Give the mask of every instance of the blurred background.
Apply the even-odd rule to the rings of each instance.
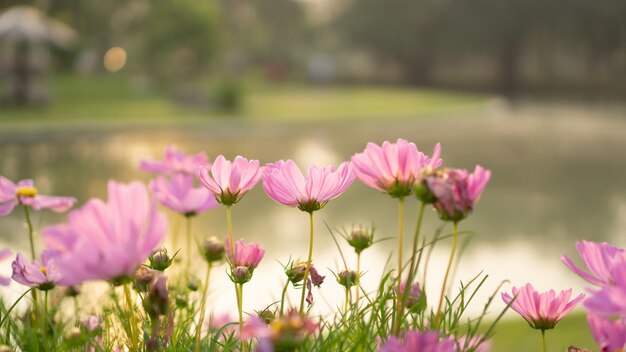
[[[444,163],[449,166],[471,168],[478,163],[494,171],[492,180],[472,217],[461,225],[474,234],[456,277],[466,281],[482,270],[489,274],[488,287],[476,303],[474,312],[480,311],[490,290],[507,278],[517,287],[529,281],[541,290],[573,288],[580,293],[585,285],[559,262],[560,254],[575,256],[574,241],[588,239],[626,245],[626,4],[623,0],[254,0],[193,1],[189,0],[49,0],[17,1],[0,0],[0,174],[14,180],[32,176],[43,194],[76,195],[81,203],[93,196],[105,197],[106,180],[150,179],[136,167],[141,159],[159,159],[169,143],[190,154],[204,149],[212,159],[219,153],[231,158],[239,154],[265,162],[293,158],[304,168],[311,163],[340,163],[364,148],[366,143],[407,138],[428,154],[436,142],[442,142]],[[307,218],[298,211],[273,204],[258,187],[235,208],[235,234],[268,247],[267,261],[251,285],[259,294],[245,309],[260,309],[279,294],[281,263],[305,255]],[[329,282],[320,294],[329,300],[322,310],[335,307],[334,296],[341,297],[330,273],[342,265],[324,223],[333,228],[376,222],[380,237],[395,236],[396,203],[357,182],[345,195],[330,203],[318,216],[316,246],[317,266],[325,269]],[[0,242],[17,250],[28,248],[20,213],[0,220]],[[226,234],[223,208],[200,217],[193,226],[196,237]],[[389,240],[365,255],[365,268],[373,286],[394,243]],[[582,313],[570,321],[572,335],[553,342],[560,348],[572,344],[592,346]],[[521,323],[519,332],[505,339],[519,350],[532,332]],[[431,234],[440,225],[434,213],[427,216],[424,234]],[[449,243],[441,243],[432,261],[445,263]],[[41,213],[41,225],[62,221],[64,216]],[[431,264],[431,277],[439,278],[444,265]],[[409,229],[417,211],[415,202],[408,207]],[[216,306],[233,303],[215,292]],[[517,328],[510,325],[500,336]]]

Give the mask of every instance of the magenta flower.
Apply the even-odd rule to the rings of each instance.
[[[156,204],[150,200],[146,187],[140,182],[125,184],[109,181],[108,186],[108,199],[106,203],[98,199],[92,199],[81,208],[70,213],[68,217],[68,223],[49,227],[43,230],[43,235],[47,248],[58,253],[57,265],[64,278],[64,284],[71,285],[90,280],[110,280],[114,281],[131,276],[153,251],[163,238],[167,227],[165,216],[156,211]]]
[[[55,258],[53,253],[49,251],[44,251],[41,255],[41,261],[36,260],[31,263],[26,260],[22,255],[18,253],[12,265],[13,272],[12,277],[15,281],[25,286],[36,287],[41,290],[49,290],[55,287],[55,285],[61,283],[63,276],[59,271],[55,262]]]
[[[435,199],[434,206],[442,219],[457,222],[465,218],[473,209],[490,178],[491,172],[477,165],[473,173],[470,174],[467,170],[461,169],[445,169],[425,177],[427,188],[431,191]]]
[[[202,166],[197,170],[196,175],[200,182],[214,194],[218,202],[227,206],[234,205],[262,178],[263,168],[259,166],[258,160],[248,160],[240,156],[236,157],[233,162],[227,160],[220,154],[216,159],[211,168],[211,176],[207,168]]]
[[[626,318],[626,257],[622,256],[616,256],[612,261],[607,276],[611,278],[611,283],[598,290],[589,290],[592,294],[584,303],[585,307],[590,311],[596,314],[608,316],[609,315],[618,315]]]
[[[235,283],[242,284],[248,282],[251,278],[254,271],[257,267],[265,254],[265,250],[255,243],[244,244],[243,240],[239,239],[235,244],[233,248],[234,254],[230,251],[226,251],[227,257],[231,265],[231,278]],[[230,248],[230,243],[227,239],[226,248]]]
[[[363,153],[356,153],[351,160],[358,178],[365,184],[371,187],[387,193],[393,197],[402,198],[411,194],[416,183],[422,177],[423,169],[427,168],[431,169],[439,167],[442,163],[440,156],[440,144],[435,145],[431,159],[418,149],[414,144],[403,139],[398,139],[396,143],[384,142],[381,147],[373,143],[368,143]]]
[[[626,346],[626,319],[620,319],[615,321],[592,314],[588,314],[588,320],[589,326],[592,334],[597,343],[600,348],[600,352],[610,352],[623,351]]]
[[[199,166],[205,166],[210,164],[206,153],[202,152],[189,156],[177,150],[176,146],[171,145],[166,148],[165,155],[163,160],[145,160],[140,162],[140,168],[145,171],[160,174],[173,175],[171,174],[182,173],[192,175],[194,174]]]
[[[554,290],[552,290],[542,293],[537,292],[530,283],[520,288],[513,287],[513,297],[507,293],[502,293],[502,297],[503,301],[524,318],[532,328],[542,330],[553,329],[557,322],[573,309],[578,303],[584,299],[585,295],[581,294],[570,301],[572,290],[561,291],[557,296]]]
[[[204,187],[194,188],[194,176],[189,174],[177,173],[169,179],[163,176],[159,176],[150,182],[149,187],[156,199],[163,205],[174,211],[187,216],[191,216],[208,210],[217,206],[218,204],[212,193]]]
[[[50,209],[55,212],[64,212],[71,208],[75,203],[76,199],[72,197],[61,197],[55,196],[39,195],[32,180],[28,179],[22,180],[15,184],[6,178],[0,176],[0,216],[9,215],[17,204],[22,204],[35,210]]]
[[[11,251],[8,249],[3,249],[1,250],[0,251],[0,262],[6,260],[11,255]],[[10,278],[2,276],[0,276],[0,286],[6,286],[10,284]]]
[[[290,160],[285,161],[281,160],[267,165],[263,177],[263,187],[268,196],[277,202],[288,206],[297,207],[301,210],[309,213],[321,209],[328,201],[337,197],[347,189],[356,177],[349,162],[343,162],[335,172],[331,165],[321,168],[314,165],[310,166],[305,177],[294,161]]]
[[[622,249],[611,245],[605,242],[599,243],[588,241],[576,241],[576,248],[588,269],[591,273],[586,272],[577,267],[567,256],[562,256],[561,259],[568,268],[585,280],[594,285],[602,286],[610,284],[613,281],[610,275],[610,268],[611,264],[618,256],[622,257],[626,256],[626,252]]]
[[[441,338],[437,332],[422,332],[415,330],[413,331],[407,331],[404,335],[403,342],[396,337],[390,337],[387,341],[379,350],[379,352],[411,352],[415,351],[426,352],[454,352],[455,344],[454,340],[451,338]]]

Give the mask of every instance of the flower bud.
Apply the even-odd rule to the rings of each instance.
[[[135,289],[139,292],[144,292],[148,291],[149,287],[156,278],[157,272],[148,268],[143,265],[136,270],[134,284],[135,282]]]
[[[299,260],[295,260],[297,261],[292,262],[290,267],[285,270],[285,275],[286,274],[290,282],[295,285],[303,280],[307,266],[306,263]]]
[[[349,245],[353,247],[358,255],[364,250],[372,245],[373,241],[373,229],[365,229],[360,227],[352,230],[347,238]]]
[[[192,277],[189,278],[187,284],[187,288],[191,291],[195,292],[196,291],[200,288],[201,284],[200,280],[197,278],[192,276]]]
[[[166,315],[169,310],[169,293],[167,287],[167,276],[159,275],[155,281],[151,286],[147,296],[144,300],[144,308],[147,314],[151,317],[157,317],[162,315]]]
[[[349,289],[356,284],[358,276],[356,272],[349,270],[344,270],[337,275],[337,282],[341,285]]]
[[[231,270],[231,274],[230,277],[233,282],[239,284],[243,284],[249,281],[251,281],[250,280],[252,276],[252,272],[248,267],[244,266],[237,266]]]
[[[170,266],[173,262],[173,258],[170,258],[168,254],[166,248],[162,249],[159,249],[153,252],[148,258],[150,263],[149,268],[162,272]]]
[[[67,286],[65,292],[64,291],[65,296],[70,297],[77,297],[81,292],[81,286],[79,285],[74,285],[70,286]]]
[[[406,295],[405,307],[410,310],[414,308],[419,308],[418,305],[422,297],[422,291],[419,285],[419,283],[415,283],[411,285],[408,292],[406,292],[406,282],[402,282],[400,286],[400,292],[402,295]]]
[[[258,317],[262,320],[267,324],[269,325],[270,324],[275,320],[275,312],[267,308],[262,311],[258,312],[257,313]]]
[[[187,295],[181,294],[177,294],[175,297],[175,303],[177,307],[182,308],[186,308],[188,303],[188,299]]]
[[[428,186],[425,181],[422,181],[417,184],[416,185],[414,191],[416,196],[422,203],[427,204],[432,204],[436,201],[436,197],[435,196],[428,187]]]
[[[205,239],[200,248],[201,253],[203,257],[208,263],[212,263],[223,259],[225,254],[225,246],[223,241],[214,236]]]

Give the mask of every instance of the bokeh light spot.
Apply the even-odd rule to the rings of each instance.
[[[125,65],[127,57],[126,51],[120,47],[111,47],[105,54],[103,59],[104,67],[110,72],[116,72],[122,69]]]

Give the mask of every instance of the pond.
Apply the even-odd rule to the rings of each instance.
[[[377,143],[402,137],[414,142],[429,155],[436,141],[442,144],[444,165],[471,168],[477,163],[493,171],[492,179],[473,213],[460,227],[472,239],[457,270],[456,279],[466,281],[481,271],[490,275],[486,287],[475,303],[473,312],[480,311],[487,296],[504,278],[519,286],[531,281],[539,289],[574,287],[579,292],[585,284],[561,264],[559,257],[564,253],[575,257],[574,242],[581,239],[608,241],[620,246],[626,245],[626,120],[623,108],[524,103],[514,108],[495,102],[484,110],[424,118],[352,120],[301,123],[256,122],[235,119],[153,128],[144,126],[95,128],[88,125],[56,130],[25,130],[18,132],[0,127],[0,174],[12,179],[33,177],[42,193],[77,196],[81,204],[92,196],[105,197],[107,179],[148,181],[150,176],[137,169],[140,159],[161,158],[165,146],[172,144],[189,153],[205,150],[213,160],[219,153],[231,158],[238,154],[265,162],[293,158],[302,168],[311,163],[340,163],[363,149],[369,140]],[[335,229],[361,224],[375,224],[377,238],[393,237],[363,253],[364,287],[373,290],[390,252],[396,247],[397,219],[397,201],[357,182],[346,193],[316,213],[314,261],[328,280],[317,293],[317,307],[322,311],[333,310],[341,301],[342,294],[332,275],[343,267],[338,251],[326,226]],[[259,242],[267,249],[266,257],[250,283],[246,285],[245,310],[260,309],[279,298],[283,277],[281,263],[307,255],[308,218],[305,213],[275,203],[266,196],[261,187],[256,187],[233,210],[235,236]],[[0,240],[3,245],[26,251],[28,245],[21,212],[0,220]],[[225,210],[218,208],[193,219],[193,232],[196,238],[226,235]],[[450,245],[449,240],[437,244],[429,266],[428,291],[432,297],[440,284]],[[220,311],[235,304],[223,267],[217,269],[209,302]],[[418,201],[410,200],[406,211],[407,249],[412,236]],[[441,224],[433,211],[427,211],[422,233],[430,237]],[[63,216],[46,213],[40,223],[45,224],[63,221]],[[354,255],[339,239],[349,265],[355,262]],[[171,228],[177,228],[180,221],[171,213]],[[196,276],[202,277],[203,267],[198,259]],[[10,290],[17,292],[22,289],[12,285]],[[290,290],[295,303],[297,292]]]

